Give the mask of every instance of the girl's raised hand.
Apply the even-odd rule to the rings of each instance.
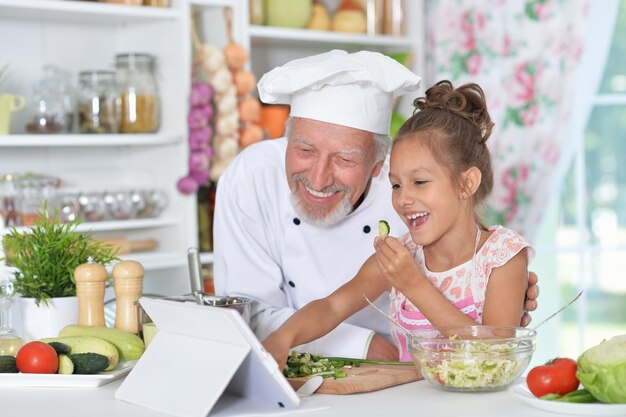
[[[412,288],[419,283],[419,280],[424,280],[424,276],[413,257],[405,246],[397,239],[390,236],[382,238],[377,237],[374,244],[376,252],[375,255],[376,262],[380,272],[397,290],[404,292],[407,288]]]

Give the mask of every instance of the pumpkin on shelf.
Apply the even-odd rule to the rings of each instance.
[[[312,6],[311,15],[310,19],[307,25],[307,29],[312,30],[328,31],[331,27],[331,19],[328,10],[324,4],[316,1]]]
[[[358,33],[366,33],[367,29],[367,19],[366,14],[362,7],[358,3],[353,0],[343,0],[340,6],[335,12],[332,24],[332,29],[337,32]]]

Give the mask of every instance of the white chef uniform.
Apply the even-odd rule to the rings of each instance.
[[[286,138],[254,144],[239,154],[220,178],[218,185],[214,223],[214,269],[216,293],[248,296],[256,300],[253,306],[251,326],[261,341],[283,323],[295,310],[316,299],[327,296],[354,276],[367,258],[374,253],[373,242],[378,230],[378,221],[383,218],[390,223],[392,235],[401,236],[407,229],[391,206],[391,188],[388,178],[388,160],[377,177],[373,178],[365,198],[358,208],[337,224],[324,228],[308,225],[294,210],[290,200],[291,194],[285,172]],[[396,94],[416,90],[420,78],[395,61],[378,53],[364,52],[349,54],[343,51],[333,51],[313,57],[293,61],[266,74],[259,83],[260,97],[265,102],[291,104],[291,116],[309,118],[384,134],[388,133],[392,99]],[[369,307],[354,315],[328,335],[296,350],[335,356],[365,357],[372,331],[388,335],[388,323]],[[388,294],[384,294],[375,302],[388,312]]]

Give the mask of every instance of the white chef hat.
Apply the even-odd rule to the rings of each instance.
[[[259,81],[258,88],[261,101],[270,104],[291,104],[290,116],[301,117],[350,127],[380,134],[389,134],[393,98],[408,92],[417,90],[421,78],[393,59],[380,53],[365,51],[351,53],[341,50],[334,50],[325,53],[291,61],[266,73]]]

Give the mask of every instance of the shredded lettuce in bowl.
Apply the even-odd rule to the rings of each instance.
[[[457,336],[452,336],[447,343],[442,340],[417,344],[412,351],[414,359],[424,377],[432,383],[447,389],[459,391],[489,391],[501,389],[513,382],[527,367],[534,349],[534,345],[517,341],[508,341],[495,344],[493,340],[488,343],[477,340],[462,340]]]

